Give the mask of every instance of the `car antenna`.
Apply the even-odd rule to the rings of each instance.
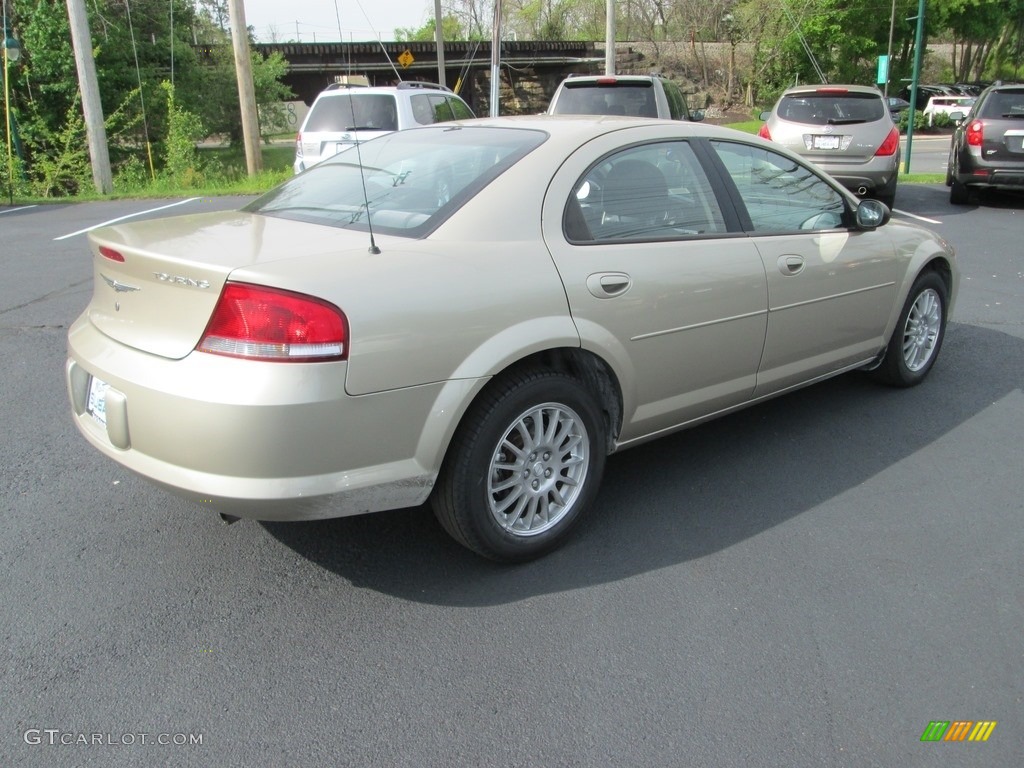
[[[360,143],[358,132],[359,127],[354,114],[354,101],[350,90],[348,96],[353,129],[353,133],[355,137],[355,146],[362,190],[364,200],[363,205],[366,211],[367,225],[369,233],[370,244],[367,252],[373,255],[379,255],[381,252],[380,248],[376,245],[372,225],[372,219],[370,210],[369,201],[366,190],[364,169],[361,157],[361,152]]]

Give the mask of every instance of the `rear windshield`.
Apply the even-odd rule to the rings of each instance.
[[[389,94],[373,94],[354,92],[319,98],[315,103],[309,114],[303,132],[330,132],[364,130],[398,131],[395,97]]]
[[[448,125],[413,129],[391,133],[339,153],[268,192],[243,208],[250,212],[356,230],[367,231],[367,211],[374,232],[415,237],[425,236],[505,170],[546,140],[547,134],[538,130],[465,127]]]
[[[812,125],[837,125],[873,122],[881,119],[888,113],[880,95],[851,93],[845,94],[833,94],[803,93],[784,96],[777,111],[778,117],[793,122]]]
[[[578,114],[623,115],[646,117],[658,117],[655,92],[651,82],[642,80],[618,81],[606,83],[597,83],[593,81],[583,81],[576,83],[570,80],[563,83],[563,89],[553,106],[553,114]]]
[[[989,118],[1024,118],[1024,88],[1019,89],[1010,89],[991,92],[982,106],[980,117]]]

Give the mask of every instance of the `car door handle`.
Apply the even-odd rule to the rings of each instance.
[[[779,270],[782,274],[788,276],[795,275],[801,272],[805,265],[804,257],[797,255],[784,255],[779,258],[777,262]]]
[[[622,295],[631,287],[631,279],[628,274],[615,272],[603,272],[589,275],[586,281],[587,287],[591,294],[598,298],[610,298]]]

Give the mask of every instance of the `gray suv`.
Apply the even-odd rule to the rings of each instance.
[[[758,135],[797,153],[816,165],[859,196],[871,196],[892,208],[895,200],[900,160],[900,137],[887,104],[879,90],[871,86],[811,84],[785,90],[772,110],[761,113],[762,125]]]
[[[984,189],[1024,190],[1024,83],[1004,84],[1000,83],[987,88],[980,96],[966,116],[961,113],[952,140],[945,183],[950,187],[950,202],[955,205],[968,204],[972,191]]]
[[[569,76],[560,83],[548,108],[547,114],[584,114],[619,115],[693,121],[701,121],[704,116],[703,110],[690,110],[686,96],[675,83],[659,75],[606,75],[580,76]]]

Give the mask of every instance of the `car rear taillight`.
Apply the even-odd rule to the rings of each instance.
[[[227,283],[197,349],[203,352],[258,360],[307,362],[345,359],[347,355],[347,320],[342,311],[328,302],[305,295],[277,289],[241,283]]]
[[[984,126],[983,121],[979,119],[974,119],[968,126],[966,130],[966,141],[968,145],[980,147],[983,143]]]
[[[596,78],[596,83],[599,85],[613,85],[617,83],[617,78],[613,76],[604,76]]]
[[[893,127],[874,155],[877,156],[893,156],[899,147],[899,132],[897,128]]]
[[[300,155],[302,152],[302,146],[301,141],[302,139],[301,132],[298,132],[295,139],[296,151]]]
[[[763,124],[760,128],[758,132],[758,136],[767,140],[771,140],[771,136],[767,124]]]
[[[844,95],[849,93],[848,88],[836,87],[820,87],[822,88],[817,88],[815,92],[819,94],[836,95]]]

